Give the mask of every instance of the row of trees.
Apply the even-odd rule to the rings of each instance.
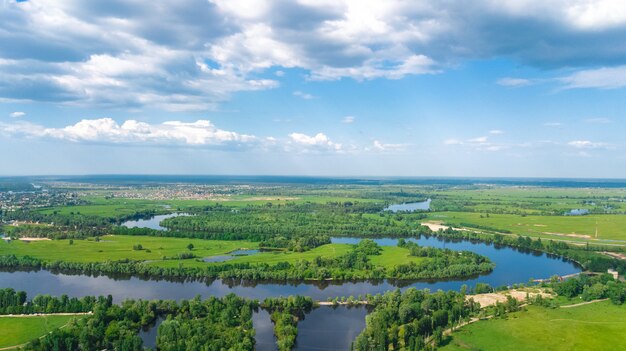
[[[260,307],[256,300],[248,300],[231,294],[221,298],[212,297],[205,300],[198,298],[178,302],[170,300],[147,301],[143,300],[126,300],[119,305],[113,304],[111,296],[105,297],[86,297],[78,300],[68,299],[72,301],[79,301],[82,307],[81,311],[88,310],[94,313],[75,318],[63,328],[55,330],[39,339],[34,340],[24,347],[25,350],[105,350],[136,351],[143,350],[143,340],[138,336],[140,328],[153,324],[158,316],[167,316],[166,320],[160,325],[157,334],[157,345],[160,350],[254,350],[254,330],[252,324],[252,312]],[[63,304],[64,298],[53,298],[37,296],[30,302],[21,303],[31,306],[36,306],[45,301],[56,301],[59,305],[56,309],[37,308],[23,312],[27,313],[42,312],[76,312],[76,308],[69,302]],[[16,307],[26,297],[24,293],[6,289],[1,291],[3,304],[12,299],[11,306]]]
[[[298,331],[297,326],[298,321],[304,318],[304,315],[309,312],[314,306],[314,302],[310,297],[298,296],[290,296],[286,298],[268,298],[264,300],[261,306],[270,312],[270,317],[274,325],[274,333],[277,339],[277,344],[279,351],[288,351],[292,349],[295,344]]]
[[[369,301],[374,307],[373,312],[367,317],[365,329],[358,335],[353,344],[352,349],[361,351],[380,350],[423,350],[429,345],[431,340],[436,343],[442,339],[444,329],[461,323],[479,310],[479,305],[471,300],[466,300],[464,294],[452,291],[446,292],[429,293],[428,290],[418,290],[411,288],[402,293],[398,290],[375,296]]]

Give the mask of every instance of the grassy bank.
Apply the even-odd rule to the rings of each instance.
[[[20,345],[42,336],[68,323],[70,319],[75,318],[74,316],[31,316],[27,317],[0,317],[0,348],[5,348]]]
[[[527,350],[532,351],[555,350],[616,350],[626,349],[626,341],[621,337],[626,331],[626,305],[612,305],[609,301],[605,301],[576,307],[551,309],[537,306],[529,306],[527,311],[516,312],[509,315],[507,319],[493,319],[474,323],[466,326],[454,333],[442,349],[447,351],[470,350]]]

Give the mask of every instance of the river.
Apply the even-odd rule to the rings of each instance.
[[[555,275],[565,275],[579,272],[580,268],[572,262],[538,252],[521,251],[510,247],[498,247],[481,242],[443,240],[434,237],[408,238],[423,246],[430,246],[455,250],[468,250],[488,257],[497,265],[491,273],[475,277],[434,281],[383,281],[269,282],[214,280],[209,282],[195,281],[176,281],[152,279],[144,279],[137,277],[121,277],[74,275],[43,270],[35,271],[0,271],[0,286],[26,291],[31,298],[38,294],[80,296],[112,294],[116,303],[129,298],[140,299],[189,299],[199,295],[203,297],[218,296],[234,293],[240,296],[262,300],[270,296],[306,295],[321,301],[338,296],[353,296],[382,293],[398,288],[405,289],[412,287],[420,289],[427,288],[433,290],[459,290],[462,285],[473,286],[479,282],[497,286],[528,282],[530,279],[545,278]],[[347,350],[354,338],[364,328],[366,311],[364,307],[351,308],[343,307],[320,307],[307,314],[298,326],[297,350]],[[266,312],[260,311],[253,315],[253,322],[257,331],[257,350],[275,350],[275,346],[271,322]],[[142,336],[149,346],[153,346],[157,328],[142,331]],[[360,238],[332,238],[332,242],[355,244]],[[397,245],[397,239],[383,238],[374,240],[380,245]]]

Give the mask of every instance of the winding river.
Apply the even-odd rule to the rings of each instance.
[[[579,272],[580,268],[572,262],[538,252],[521,251],[510,247],[498,247],[481,242],[443,240],[432,237],[422,237],[418,239],[409,239],[421,245],[456,250],[468,250],[488,257],[497,265],[491,273],[475,277],[434,281],[399,281],[383,280],[379,281],[271,282],[215,280],[209,282],[193,281],[177,281],[123,277],[73,275],[43,270],[35,271],[0,271],[0,288],[9,287],[27,292],[30,297],[40,294],[80,296],[111,294],[116,302],[131,298],[138,299],[188,299],[197,296],[223,296],[230,293],[249,298],[262,299],[273,296],[306,295],[321,301],[338,296],[353,296],[382,293],[398,288],[405,289],[411,287],[434,290],[459,290],[462,285],[473,286],[477,283],[487,283],[494,287],[529,281],[531,279],[546,278],[556,275],[566,275]],[[341,307],[321,307],[308,314],[298,326],[297,350],[335,349],[340,350],[349,349],[351,341],[364,328],[366,311],[364,307],[353,308]],[[257,350],[275,350],[271,321],[265,311],[254,313],[253,322],[257,331]],[[156,334],[154,328],[141,332],[147,345],[154,345],[150,342]],[[332,242],[353,244],[362,239],[356,238],[332,238]],[[374,240],[380,245],[397,245],[397,239],[383,238]],[[155,217],[156,225],[162,220]]]

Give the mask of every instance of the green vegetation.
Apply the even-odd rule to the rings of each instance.
[[[492,231],[560,240],[577,241],[583,242],[594,241],[609,243],[605,240],[622,240],[626,242],[626,215],[614,215],[554,216],[498,214],[492,214],[469,212],[433,212],[428,215],[430,220],[436,220],[455,227],[467,227]]]
[[[141,327],[150,325],[159,316],[168,316],[158,329],[157,343],[160,350],[254,350],[254,331],[251,320],[252,312],[259,307],[257,300],[243,299],[231,294],[221,298],[212,297],[205,300],[198,298],[178,302],[160,300],[156,301],[128,300],[116,305],[112,303],[112,297],[85,297],[81,299],[71,299],[65,296],[59,298],[39,295],[32,300],[24,302],[27,295],[23,292],[16,292],[11,289],[0,290],[0,306],[2,312],[33,313],[51,313],[84,311],[88,309],[91,313],[78,316],[27,316],[15,318],[0,316],[0,347],[17,345],[30,341],[23,349],[28,350],[100,350],[107,349],[141,351],[143,342],[138,334]]]
[[[452,338],[446,341],[446,346],[441,350],[495,350],[526,350],[531,351],[556,350],[617,350],[626,349],[626,340],[618,336],[626,334],[626,308],[623,304],[618,306],[607,301],[575,307],[551,309],[539,306],[529,306],[526,311],[514,312],[505,319],[493,319],[479,322],[463,327],[460,331],[454,332]]]
[[[30,267],[56,269],[89,273],[116,273],[160,277],[211,278],[243,278],[259,280],[270,279],[304,279],[308,280],[385,278],[412,279],[438,278],[467,276],[489,271],[494,267],[487,258],[468,252],[460,253],[448,250],[431,249],[438,253],[429,257],[416,257],[406,248],[382,248],[373,242],[365,240],[358,245],[327,244],[305,252],[291,252],[275,251],[246,256],[237,256],[225,262],[204,262],[203,257],[226,254],[244,245],[254,247],[254,243],[238,241],[225,241],[135,236],[106,236],[101,240],[75,240],[73,245],[68,245],[69,240],[44,240],[27,243],[21,242],[0,243],[6,254],[0,257],[0,267]],[[188,250],[191,243],[193,250]]]
[[[140,237],[117,235],[109,235],[101,237],[98,241],[93,239],[87,240],[74,240],[73,245],[69,246],[69,240],[48,240],[27,242],[19,241],[12,241],[8,243],[0,240],[0,251],[4,255],[13,254],[19,256],[29,256],[46,261],[85,262],[98,262],[128,260],[144,261],[150,260],[177,259],[181,253],[189,253],[189,244],[193,245],[192,253],[197,257],[206,257],[225,254],[232,251],[243,248],[252,249],[258,248],[258,244],[246,241],[234,241],[187,239],[144,236]]]
[[[295,344],[298,330],[297,325],[298,321],[304,317],[305,313],[308,313],[314,306],[313,300],[309,297],[297,296],[290,296],[286,298],[271,298],[265,299],[261,306],[271,313],[271,319],[274,324],[274,332],[277,339],[278,351],[288,351],[292,349]]]
[[[356,339],[353,344],[352,350],[423,350],[433,340],[436,344],[442,340],[444,328],[462,323],[479,309],[479,305],[466,299],[463,294],[451,291],[431,294],[426,290],[422,291],[411,288],[402,293],[398,290],[374,297],[368,301],[374,306],[374,310],[366,319],[366,327]]]
[[[13,317],[0,316],[0,348],[4,348],[13,346],[17,346],[28,342],[32,340],[43,336],[50,332],[67,324],[72,319],[76,316],[57,316],[39,316]]]

